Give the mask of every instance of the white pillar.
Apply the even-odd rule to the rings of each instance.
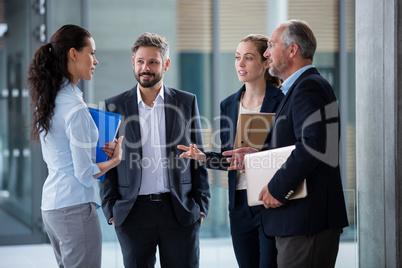
[[[288,0],[267,0],[267,36],[269,37],[274,29],[278,26],[278,24],[284,21],[288,20]]]

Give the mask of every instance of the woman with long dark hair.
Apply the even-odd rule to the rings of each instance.
[[[48,175],[44,184],[41,205],[43,221],[54,251],[59,267],[84,267],[93,268],[101,266],[101,254],[102,236],[96,206],[101,205],[98,191],[97,178],[120,163],[122,152],[121,148],[122,136],[118,141],[110,143],[104,151],[111,159],[101,163],[94,163],[96,145],[98,138],[97,128],[83,99],[83,92],[76,86],[80,79],[90,80],[98,63],[95,57],[95,43],[91,35],[87,30],[75,25],[65,25],[55,32],[50,39],[49,43],[38,48],[29,66],[28,81],[28,87],[32,99],[33,119],[31,136],[32,140],[40,140],[43,156],[48,168]]]

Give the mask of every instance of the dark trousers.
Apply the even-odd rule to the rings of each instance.
[[[276,243],[278,250],[278,267],[283,268],[331,268],[335,267],[336,258],[338,253],[341,229],[328,229],[319,233],[311,235],[294,236],[284,237],[276,237]]]
[[[273,268],[277,267],[276,261],[277,253],[274,238],[267,238],[263,232],[261,222],[261,207],[259,206],[250,207],[247,203],[247,195],[246,190],[236,190],[235,197],[235,207],[229,211],[231,231],[232,241],[235,253],[236,259],[240,268]]]
[[[156,260],[156,248],[158,245],[161,267],[168,268],[184,268],[199,267],[199,238],[200,220],[189,226],[184,227],[178,223],[173,210],[172,204],[170,199],[162,201],[151,201],[139,197],[133,207],[127,218],[121,226],[116,227],[116,232],[121,246],[125,268],[150,268],[155,266]]]

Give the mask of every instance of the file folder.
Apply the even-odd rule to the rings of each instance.
[[[263,205],[262,201],[258,200],[260,193],[264,186],[266,186],[276,173],[288,159],[295,147],[294,145],[263,151],[256,153],[246,155],[244,159],[247,190],[248,205],[250,206]],[[302,183],[294,190],[293,194],[289,196],[289,200],[307,197],[307,189],[306,180],[304,179]]]
[[[102,149],[103,146],[108,142],[112,142],[116,137],[117,131],[121,122],[122,115],[115,113],[101,110],[89,107],[90,113],[98,129],[99,134],[99,138],[96,147],[96,163],[107,161],[108,157]],[[104,175],[103,175],[97,179],[99,180],[104,181]]]
[[[239,117],[233,149],[245,147],[251,147],[256,149],[261,150],[269,130],[271,124],[276,113],[243,113],[239,115]]]
[[[261,150],[269,130],[271,124],[274,118],[275,113],[244,113],[239,115],[235,139],[233,147],[233,150],[240,148],[247,147],[251,147],[258,150]],[[231,163],[232,168],[235,163]]]

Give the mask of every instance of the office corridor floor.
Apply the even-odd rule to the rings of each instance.
[[[39,244],[35,245],[0,246],[0,268],[50,268],[57,267],[51,246],[48,244]],[[201,249],[200,268],[235,268],[237,267],[230,239],[226,238],[223,239],[201,239],[200,243]],[[109,268],[123,268],[122,258],[118,242],[103,242],[102,267]],[[356,263],[356,244],[352,242],[341,242],[337,261],[336,268],[357,268]],[[160,267],[157,260],[156,268]]]

